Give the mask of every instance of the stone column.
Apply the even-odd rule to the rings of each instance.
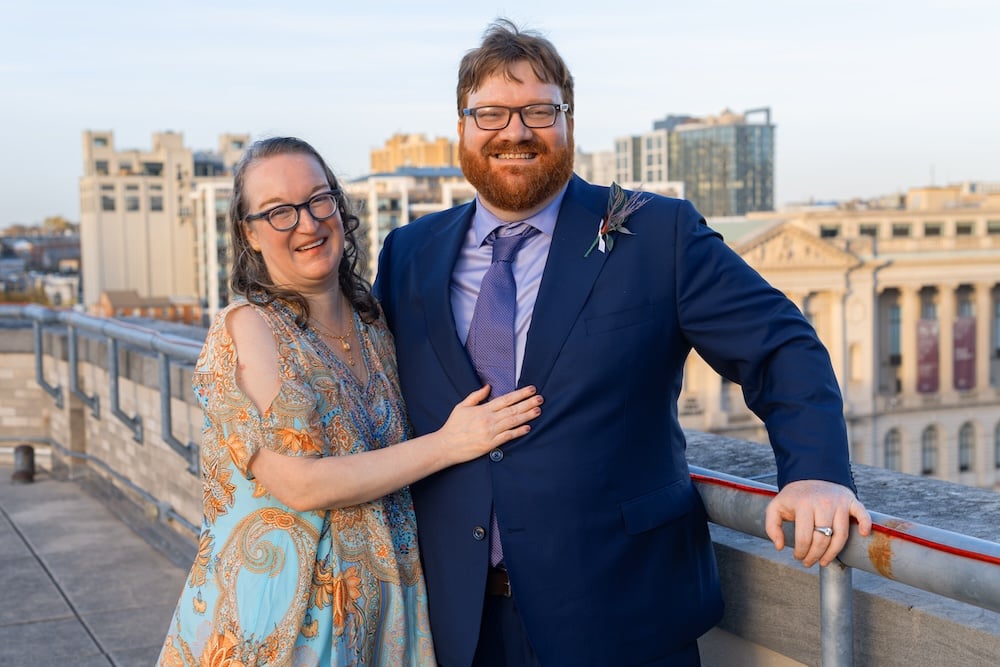
[[[976,392],[982,396],[987,396],[990,389],[990,368],[992,352],[991,329],[992,313],[992,292],[993,284],[986,282],[975,283],[976,342]]]
[[[846,293],[844,289],[832,290],[825,293],[829,304],[829,319],[826,326],[830,340],[825,341],[829,351],[834,369],[846,402],[847,398],[847,388],[849,380],[848,362],[849,354],[846,341],[846,320],[845,303]]]
[[[957,313],[956,296],[955,292],[957,285],[953,284],[942,284],[938,286],[939,296],[938,318],[940,323],[939,356],[940,360],[940,391],[942,395],[952,394],[955,392],[954,385],[954,329]]]
[[[916,395],[918,354],[917,339],[917,325],[920,315],[919,287],[907,286],[900,286],[900,340],[900,349],[902,364],[899,370],[901,382],[901,395],[905,397]]]

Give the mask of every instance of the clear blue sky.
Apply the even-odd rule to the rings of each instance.
[[[996,73],[1000,3],[993,0],[838,0],[651,2],[616,0],[547,3],[536,0],[501,2],[486,10],[479,2],[352,1],[114,2],[107,0],[0,0],[0,227],[16,222],[35,224],[51,214],[78,220],[82,130],[114,130],[116,148],[149,149],[154,131],[181,131],[187,147],[214,149],[221,132],[248,132],[254,137],[293,133],[314,143],[344,178],[365,175],[370,152],[397,131],[455,138],[455,75],[460,56],[477,44],[487,24],[499,14],[546,34],[563,53],[576,79],[576,141],[584,151],[610,150],[616,137],[644,132],[669,112],[705,115],[770,105],[776,126],[776,202],[872,196],[915,186],[973,180],[1000,181],[1000,93]]]

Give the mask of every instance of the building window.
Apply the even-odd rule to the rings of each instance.
[[[95,171],[96,175],[105,176],[109,175],[109,164],[107,160],[96,160],[95,163]]]
[[[840,227],[837,225],[822,225],[820,228],[820,238],[834,238],[839,237],[840,233]]]
[[[996,358],[1000,358],[1000,299],[996,299],[993,303],[994,308],[993,327],[994,355]]]
[[[968,291],[964,291],[959,295],[958,308],[958,316],[965,318],[975,317],[975,310],[973,301],[971,295]]]
[[[901,307],[897,304],[891,304],[888,308],[889,332],[889,345],[890,365],[895,366],[901,365]]]
[[[878,237],[878,225],[871,225],[865,224],[860,226],[859,231],[860,236],[868,236],[874,238]]]
[[[992,235],[1000,235],[1000,220],[987,220],[987,234]]]
[[[140,201],[138,195],[125,195],[125,211],[140,211]]]
[[[163,163],[157,162],[145,162],[142,164],[143,168],[143,175],[150,176],[162,176]]]
[[[885,440],[884,467],[889,470],[896,471],[901,471],[901,441],[900,432],[894,428],[887,433]]]
[[[898,223],[892,225],[892,237],[897,238],[909,237],[911,234],[911,229],[910,224]]]
[[[994,438],[995,458],[995,467],[1000,470],[1000,422],[998,422],[995,428]]]
[[[959,472],[967,472],[973,469],[974,462],[975,430],[972,423],[967,422],[961,426],[959,433]]]
[[[724,414],[727,414],[731,408],[731,393],[732,383],[726,378],[720,376],[719,410]]]
[[[942,232],[942,225],[939,223],[926,223],[924,227],[924,237],[937,237],[941,236]]]
[[[160,195],[151,195],[150,198],[150,211],[163,211],[163,197]]]
[[[956,222],[956,236],[972,236],[974,228],[974,222]]]
[[[921,441],[921,473],[924,475],[931,475],[935,474],[937,468],[938,452],[938,432],[936,426],[930,426],[923,430]]]
[[[101,210],[111,212],[115,211],[115,200],[114,185],[101,185]]]
[[[936,304],[933,300],[932,296],[923,299],[921,303],[921,319],[926,320],[937,320]]]

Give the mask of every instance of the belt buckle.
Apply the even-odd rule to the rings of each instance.
[[[488,590],[490,595],[501,597],[512,597],[512,593],[509,574],[505,569],[499,568],[490,568],[488,575]]]

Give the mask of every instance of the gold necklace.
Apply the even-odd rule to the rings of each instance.
[[[311,323],[312,323],[317,334],[325,338],[334,339],[340,342],[341,348],[347,355],[347,362],[351,367],[355,366],[355,359],[352,346],[348,339],[351,335],[350,327],[345,335],[338,335],[315,320],[310,318]]]

